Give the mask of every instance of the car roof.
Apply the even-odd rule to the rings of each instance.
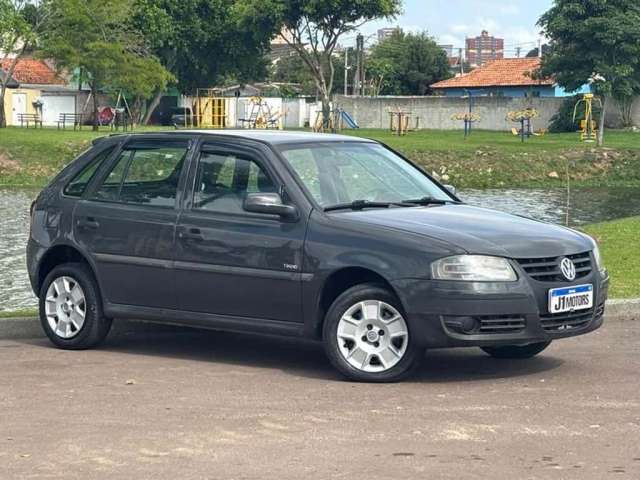
[[[187,134],[217,137],[235,137],[241,139],[252,140],[268,144],[280,144],[341,142],[356,142],[375,143],[374,141],[366,138],[335,134],[314,133],[299,131],[289,131],[254,129],[220,129],[216,130],[196,129],[178,129],[167,131],[137,133],[131,134],[132,137],[159,136],[170,136],[183,134]]]

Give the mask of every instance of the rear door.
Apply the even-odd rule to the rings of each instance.
[[[179,197],[190,147],[190,139],[172,137],[171,140],[149,138],[130,141],[115,155],[109,166],[101,171],[99,180],[95,181],[74,210],[74,234],[81,247],[93,257],[104,297],[111,303],[135,306],[163,308],[176,308],[175,288],[172,265]]]
[[[258,149],[213,143],[204,143],[194,161],[189,183],[189,193],[185,199],[185,207],[179,219],[176,246],[176,285],[180,310],[288,322],[302,322],[301,307],[301,281],[302,253],[306,224],[306,217],[294,223],[282,221],[278,216],[250,213],[243,210],[243,202],[246,195],[253,192],[280,192],[282,183],[265,154]],[[292,203],[285,195],[285,202]]]

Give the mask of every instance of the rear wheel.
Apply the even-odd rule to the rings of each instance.
[[[481,349],[494,358],[505,359],[524,359],[531,358],[545,350],[551,343],[551,341],[536,343],[521,346],[512,346],[490,347],[483,347]]]
[[[41,323],[45,332],[49,338],[56,346],[66,349],[86,349],[97,345],[105,339],[111,327],[111,320],[104,317],[102,311],[102,306],[97,284],[90,269],[82,263],[70,263],[57,266],[46,277],[41,288],[39,301]]]
[[[393,294],[385,289],[373,284],[363,284],[349,289],[336,299],[327,313],[325,320],[323,334],[325,350],[330,361],[341,373],[352,380],[372,382],[391,382],[400,380],[408,375],[418,366],[424,351],[414,344],[410,335],[410,330],[399,303]]]

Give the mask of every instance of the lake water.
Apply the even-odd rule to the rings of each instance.
[[[0,311],[7,311],[37,306],[36,298],[31,291],[27,274],[25,260],[25,247],[29,232],[29,205],[37,194],[37,190],[0,189]],[[559,224],[565,224],[567,195],[564,189],[491,189],[489,190],[465,190],[459,192],[459,196],[468,203]],[[572,192],[569,214],[571,226],[579,226],[589,223],[631,216],[640,215],[640,189],[619,188],[609,189],[594,188],[596,189],[577,189]]]

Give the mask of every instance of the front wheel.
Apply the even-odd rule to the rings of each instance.
[[[494,358],[503,359],[526,359],[531,358],[545,350],[551,343],[551,341],[535,343],[521,346],[482,347],[482,350]]]
[[[373,284],[365,284],[350,288],[335,300],[326,315],[323,332],[325,350],[330,361],[340,372],[350,379],[357,381],[376,382],[392,382],[400,380],[408,375],[418,366],[424,350],[416,346],[411,337],[409,326],[402,312],[401,306],[393,294],[385,289]]]

